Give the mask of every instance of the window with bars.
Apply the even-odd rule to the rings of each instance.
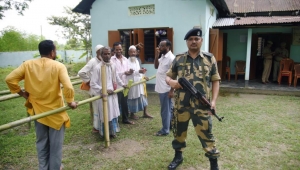
[[[262,37],[258,37],[258,45],[257,49],[258,51],[257,56],[262,56],[262,54],[264,46],[265,39]]]

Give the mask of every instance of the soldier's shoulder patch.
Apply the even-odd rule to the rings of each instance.
[[[184,53],[180,53],[176,54],[176,58],[178,56],[182,56],[186,53],[182,52]]]
[[[203,54],[204,55],[208,57],[213,57],[213,54],[208,52],[202,52]]]
[[[184,54],[186,53],[180,53],[175,55],[177,56],[175,57],[177,60],[186,55]]]

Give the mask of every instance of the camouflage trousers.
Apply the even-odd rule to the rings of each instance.
[[[216,158],[220,156],[220,152],[217,149],[215,143],[214,137],[212,133],[212,121],[211,117],[207,112],[205,113],[200,112],[200,110],[192,109],[188,109],[188,111],[175,111],[174,116],[176,120],[174,120],[176,124],[177,125],[173,127],[176,128],[174,136],[174,140],[172,141],[172,145],[175,150],[179,150],[183,151],[183,148],[187,147],[186,146],[186,140],[189,121],[191,119],[192,119],[193,125],[199,140],[205,152],[205,156],[209,158]]]

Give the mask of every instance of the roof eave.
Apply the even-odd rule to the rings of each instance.
[[[84,14],[86,14],[90,15],[90,10],[92,6],[92,4],[93,4],[95,0],[83,0],[71,11],[80,13]]]

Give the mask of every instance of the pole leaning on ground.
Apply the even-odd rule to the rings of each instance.
[[[71,107],[66,106],[53,110],[41,113],[37,115],[31,116],[15,121],[5,124],[0,126],[0,132],[14,127],[19,126],[28,122],[30,122],[47,116],[51,115],[67,110],[72,109],[70,108]],[[102,98],[100,95],[99,96],[95,96],[87,99],[85,100],[79,101],[77,105],[80,106],[84,104],[89,103],[91,102],[99,99]],[[139,84],[144,83],[147,81],[145,80],[141,80],[143,81],[136,82],[131,85],[131,87]],[[114,93],[116,93],[120,92],[124,90],[124,88],[120,88],[114,91]],[[149,80],[153,79],[157,76],[154,75],[154,76],[149,77]],[[129,86],[128,88],[130,88]]]
[[[105,146],[105,147],[109,147],[110,143],[109,132],[109,127],[108,122],[109,124],[108,115],[108,105],[107,101],[108,99],[107,86],[106,69],[106,65],[102,65],[101,68],[101,73],[102,87],[102,94],[103,110],[103,114],[104,128]],[[100,126],[102,126],[101,124]]]

